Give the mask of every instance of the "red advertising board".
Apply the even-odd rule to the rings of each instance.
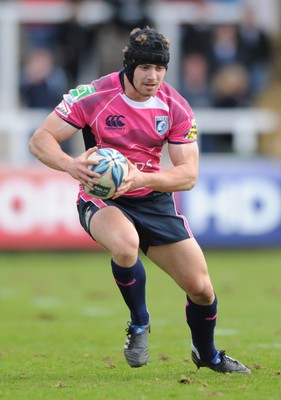
[[[6,167],[0,169],[0,250],[54,249],[80,249],[99,248],[95,242],[89,237],[80,225],[76,205],[76,200],[78,189],[78,182],[73,179],[65,173],[52,170],[48,168],[34,166],[24,169],[13,169]]]
[[[281,247],[281,162],[266,159],[244,160],[225,159],[221,160],[212,159],[201,159],[200,177],[194,190],[176,193],[176,200],[179,211],[188,218],[189,224],[200,245],[217,248],[242,247]],[[36,164],[24,169],[0,168],[0,250],[67,249],[102,249],[86,233],[80,225],[76,205],[76,199],[78,191],[78,183],[68,175]]]

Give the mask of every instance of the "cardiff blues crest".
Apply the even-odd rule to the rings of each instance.
[[[155,125],[156,131],[159,135],[163,135],[167,132],[168,128],[168,116],[156,116],[155,119]]]

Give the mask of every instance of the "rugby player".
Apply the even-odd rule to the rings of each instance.
[[[191,332],[191,357],[197,368],[206,367],[221,373],[251,373],[247,367],[215,347],[214,334],[217,316],[217,298],[209,274],[204,254],[193,235],[186,218],[178,212],[174,199],[174,192],[189,191],[195,186],[198,176],[198,163],[199,153],[196,139],[197,133],[194,114],[188,102],[172,87],[164,81],[170,57],[169,40],[154,29],[147,27],[142,29],[136,28],[131,32],[128,45],[124,49],[124,66],[121,70],[102,77],[86,85],[81,85],[65,94],[61,102],[34,133],[30,141],[30,149],[34,156],[51,168],[64,171],[80,182],[77,204],[81,224],[88,234],[110,253],[112,273],[130,313],[124,352],[125,357],[130,367],[140,367],[148,363],[148,339],[151,321],[146,302],[146,272],[139,255],[139,249],[174,280],[186,296],[186,320]],[[90,188],[93,183],[99,183],[99,174],[89,171],[87,157],[98,148],[109,147],[118,150],[127,158],[130,172],[111,199],[103,200],[92,197],[84,191],[83,186]],[[82,130],[86,151],[75,158],[67,154],[61,149],[60,144]],[[163,145],[167,145],[172,167],[165,169],[160,168]]]

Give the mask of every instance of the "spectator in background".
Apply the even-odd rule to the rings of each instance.
[[[186,98],[192,107],[211,107],[211,99],[209,83],[208,64],[206,59],[203,54],[197,53],[191,53],[183,57],[182,68],[182,82],[180,86],[180,92],[182,96]]]
[[[208,68],[208,63],[206,57],[198,52],[189,53],[183,57],[182,66],[182,79],[179,90],[182,96],[186,98],[186,99],[193,108],[207,108],[212,106],[212,100],[210,88]],[[202,152],[211,151],[213,144],[208,134],[201,132],[199,145]]]
[[[224,25],[207,26],[201,31],[196,28],[187,27],[187,33],[185,36],[185,46],[182,64],[183,78],[183,86],[182,93],[193,107],[208,107],[223,108],[244,107],[249,105],[249,78],[238,38],[238,31],[235,25]],[[230,132],[209,134],[201,132],[201,138],[200,145],[202,153],[221,152],[232,152],[232,136]],[[197,45],[201,56],[200,64],[198,54],[196,59],[189,57],[194,52]],[[198,89],[197,98],[192,89]],[[203,69],[203,60],[207,63]],[[202,86],[200,87],[199,80],[200,76]],[[192,83],[193,79],[198,86]]]
[[[192,53],[199,53],[205,56],[209,55],[211,43],[210,38],[211,40],[211,29],[209,24],[208,24],[201,21],[197,24],[188,24],[183,27],[181,35],[181,48],[184,55]]]
[[[210,62],[211,73],[214,74],[223,66],[235,63],[240,65],[247,69],[249,77],[249,89],[248,94],[252,101],[262,90],[266,89],[270,76],[271,50],[270,40],[267,35],[258,27],[255,15],[254,10],[246,8],[242,23],[237,26],[231,25],[222,25],[214,28],[210,54],[209,58]]]
[[[243,18],[238,30],[240,50],[241,52],[244,65],[248,68],[250,77],[250,87],[252,95],[255,96],[267,87],[270,77],[270,67],[272,59],[272,52],[270,40],[266,33],[258,26],[255,11],[250,8],[246,8],[244,14]]]
[[[52,52],[47,49],[40,48],[38,49],[32,49],[28,55],[26,63],[23,67],[20,86],[21,98],[25,106],[32,108],[41,108],[52,109],[59,101],[62,95],[67,90],[67,78],[62,68],[55,64]]]
[[[226,108],[246,107],[249,106],[249,76],[248,72],[244,66],[240,64],[229,64],[220,68],[214,76],[212,81],[213,101],[213,107]]]
[[[249,106],[249,75],[247,70],[241,63],[233,63],[231,64],[227,64],[218,69],[211,82],[212,102],[212,106],[215,108],[230,108],[245,107]],[[231,153],[233,150],[233,135],[229,132],[226,131],[219,134],[213,133],[211,135],[202,133],[201,138],[201,151],[204,153]]]
[[[79,13],[82,2],[81,0],[69,0],[70,14],[68,19],[57,26],[57,50],[59,63],[64,69],[67,76],[69,87],[75,87],[84,68],[85,64],[94,63],[93,57],[93,48],[95,44],[96,34],[96,28],[90,25],[82,25],[79,19]]]
[[[20,81],[20,92],[22,104],[24,106],[31,109],[46,109],[46,114],[59,103],[62,95],[67,89],[67,78],[63,69],[54,62],[53,54],[49,49],[41,48],[31,49],[27,56],[26,61],[22,69]],[[71,139],[63,144],[65,151],[72,152]]]
[[[239,47],[237,28],[233,25],[217,25],[213,27],[212,31],[210,49],[208,56],[210,64],[210,69],[212,75],[217,72],[219,68],[228,64],[237,63],[242,62],[242,58]]]

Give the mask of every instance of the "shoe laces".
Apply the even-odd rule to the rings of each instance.
[[[129,347],[127,348],[131,347],[135,340],[136,336],[134,333],[134,331],[132,327],[131,328],[131,324],[129,321],[127,322],[128,326],[125,330],[127,336],[126,341],[126,345]]]
[[[238,366],[240,364],[239,361],[234,359],[227,355],[226,354],[226,353],[223,349],[221,352],[220,350],[221,363],[225,363],[227,361],[231,362],[231,363],[236,365]]]
[[[136,338],[146,331],[144,330],[146,329],[140,329],[140,332],[136,332],[135,329],[139,328],[136,326],[132,326],[132,324],[129,320],[127,323],[128,326],[125,330],[127,336],[125,344],[129,348],[131,348],[136,340]],[[150,325],[149,327],[149,333],[150,331]]]

